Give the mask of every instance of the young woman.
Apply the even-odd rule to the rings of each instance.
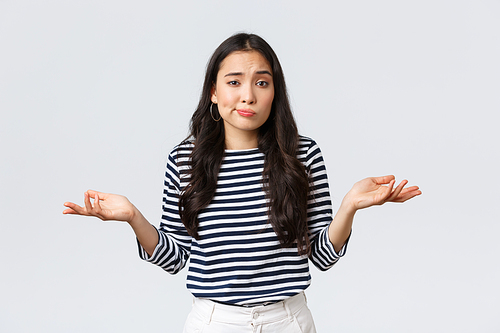
[[[136,234],[141,258],[151,262],[175,275],[190,260],[187,287],[194,296],[193,308],[186,321],[184,332],[315,332],[313,320],[307,307],[304,291],[310,284],[308,260],[323,271],[332,267],[345,252],[355,212],[360,209],[389,202],[403,202],[421,194],[417,186],[405,188],[406,179],[396,186],[394,176],[367,178],[355,184],[344,198],[337,213],[333,219],[326,171],[320,149],[314,140],[299,135],[289,104],[283,73],[277,57],[269,45],[259,36],[241,33],[230,37],[217,48],[209,61],[199,105],[192,117],[190,136],[170,153],[166,169],[162,220],[159,229],[151,225],[133,204],[122,196],[89,190],[85,194],[84,207],[66,201],[64,214],[75,214],[128,222]]]

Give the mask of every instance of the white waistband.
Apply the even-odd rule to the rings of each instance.
[[[193,308],[198,311],[205,319],[208,324],[212,321],[230,323],[239,323],[239,324],[256,322],[263,323],[275,322],[290,317],[306,305],[306,298],[304,292],[300,293],[283,301],[264,306],[246,307],[228,305],[217,303],[207,299],[195,298],[193,304]]]

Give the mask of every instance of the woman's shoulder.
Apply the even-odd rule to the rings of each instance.
[[[190,153],[193,149],[194,146],[194,142],[190,140],[184,140],[172,148],[170,154],[176,154],[185,152],[189,152]]]
[[[313,144],[317,143],[310,137],[302,135],[299,135],[299,146],[303,146],[306,145],[308,146],[312,144]]]
[[[311,150],[314,150],[315,146],[318,150],[319,148],[315,140],[310,137],[302,135],[299,135],[298,150],[307,152]]]
[[[168,157],[170,161],[175,161],[184,160],[188,159],[193,149],[194,145],[195,144],[191,141],[189,140],[185,140],[183,141],[172,148],[168,156]]]
[[[316,163],[319,161],[323,161],[322,153],[320,148],[314,139],[303,135],[299,135],[299,139],[298,150],[297,158],[302,162],[307,169],[311,167],[311,165]]]

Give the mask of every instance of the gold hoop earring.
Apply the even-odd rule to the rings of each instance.
[[[214,103],[211,103],[210,108],[210,113],[213,120],[217,122],[220,121],[221,117],[219,113],[219,118],[217,119],[214,118],[212,111],[212,107]]]

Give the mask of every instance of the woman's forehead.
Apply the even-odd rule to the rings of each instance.
[[[271,67],[269,63],[265,57],[259,52],[254,50],[249,50],[247,51],[235,51],[229,54],[221,63],[218,74],[222,74],[227,71],[244,71],[249,69],[257,71],[266,70],[271,72]]]

